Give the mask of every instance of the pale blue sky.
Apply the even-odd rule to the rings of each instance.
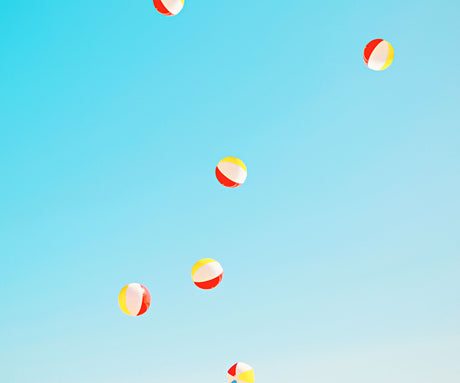
[[[256,383],[458,383],[460,372],[460,247],[459,243],[460,175],[460,51],[458,47],[460,8],[459,1],[377,2],[234,1],[208,2],[187,0],[181,14],[170,19],[155,12],[151,1],[53,1],[7,0],[0,11],[0,281],[3,293],[0,320],[0,382],[5,383],[211,383],[226,382],[226,369],[239,360],[255,367]],[[118,291],[130,281],[149,286],[153,302],[147,314],[137,319],[123,315],[117,304]],[[214,291],[202,292],[191,283],[190,269],[199,258],[219,259],[225,272],[222,284]],[[217,183],[213,169],[224,156],[238,156],[248,165],[248,181],[239,189],[226,189]],[[368,69],[361,58],[365,44],[375,38],[386,38],[396,50],[391,68],[379,73]]]

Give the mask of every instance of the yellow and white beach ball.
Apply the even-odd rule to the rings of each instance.
[[[130,283],[121,290],[119,296],[119,305],[122,311],[126,314],[132,316],[139,316],[145,313],[148,309],[150,305],[151,301],[151,297],[148,289],[144,286],[138,283]]]
[[[153,0],[153,3],[157,11],[162,14],[168,16],[173,16],[178,14],[182,9],[184,4],[184,0]]]
[[[364,60],[367,66],[371,69],[378,71],[388,68],[391,64],[394,58],[394,50],[391,44],[385,40],[381,39],[375,39],[367,44],[364,50]]]
[[[219,262],[212,259],[206,258],[199,261],[194,265],[191,272],[193,281],[196,286],[202,289],[212,289],[216,287],[221,283],[223,276],[223,269]]]
[[[247,169],[244,163],[239,159],[235,157],[226,157],[219,162],[215,170],[216,176],[219,182],[224,186],[228,187],[233,188],[237,187],[241,185],[245,182],[247,175]]]
[[[247,364],[239,362],[232,366],[228,371],[228,383],[254,383],[255,381],[254,371],[252,367]]]

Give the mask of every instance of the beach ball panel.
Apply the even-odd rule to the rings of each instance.
[[[199,282],[194,281],[195,285],[200,288],[205,290],[212,289],[218,286],[222,280],[223,278],[223,274],[221,274],[221,275],[213,279],[207,281]]]
[[[218,164],[218,168],[223,175],[236,183],[243,184],[247,176],[247,172],[246,169],[241,166],[240,165],[233,162],[222,161]]]
[[[240,184],[229,179],[222,174],[222,173],[217,166],[215,171],[216,175],[216,177],[220,183],[224,186],[231,188],[234,188],[240,186]]]
[[[237,364],[235,364],[228,370],[228,374],[232,375],[230,376],[235,376],[236,374],[236,370]]]
[[[191,275],[192,273],[192,277],[193,277],[197,270],[201,268],[203,266],[207,264],[213,262],[217,262],[213,259],[208,258],[204,258],[195,263],[195,264],[192,268]]]
[[[129,285],[128,284],[128,288],[126,292],[126,303],[129,314],[136,316],[139,312],[141,308],[143,299],[143,293],[144,291],[139,283],[133,283]]]
[[[193,280],[196,282],[203,282],[208,281],[217,277],[223,273],[223,269],[219,263],[215,261],[214,262],[210,262],[206,264],[201,267],[195,272],[193,276]]]
[[[367,44],[364,50],[364,60],[367,65],[369,61],[369,59],[373,51],[378,44],[384,40],[382,39],[376,39],[374,40],[373,40]]]
[[[389,51],[388,50],[388,55],[385,63],[381,69],[382,70],[383,70],[389,67],[391,64],[394,58],[394,50],[391,44],[387,42]]]
[[[229,376],[228,381],[230,383],[249,383],[245,381],[237,378],[232,377],[231,379]]]
[[[151,301],[151,296],[149,292],[145,287],[141,285],[143,288],[143,296],[141,306],[139,311],[137,315],[139,316],[145,313],[148,309],[150,305]]]
[[[183,8],[184,2],[183,0],[162,0],[162,1],[164,5],[168,10],[168,11],[174,15],[178,14],[182,9]]]
[[[126,285],[121,291],[119,295],[119,305],[121,309],[125,314],[130,315],[131,315],[129,311],[128,310],[126,303],[126,292],[129,286],[130,285]]]
[[[153,0],[154,5],[158,12],[159,12],[164,15],[168,16],[172,16],[178,14],[182,9],[184,4],[184,0]]]
[[[239,380],[249,383],[254,383],[255,379],[254,372],[252,369],[242,373],[238,376]]]
[[[245,170],[247,173],[247,169],[244,163],[239,159],[235,157],[226,157],[219,162],[228,162],[233,163],[239,166]]]
[[[240,376],[242,374],[248,371],[252,371],[253,370],[252,367],[245,363],[239,362],[241,363],[237,363],[236,370],[236,376],[241,379]]]
[[[376,48],[373,51],[369,59],[368,67],[374,70],[381,70],[385,63],[387,59],[389,51],[389,47],[387,42],[386,41],[382,41],[382,42],[378,44]]]

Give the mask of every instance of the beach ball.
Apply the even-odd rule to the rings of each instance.
[[[178,14],[182,9],[184,4],[184,0],[153,0],[153,3],[157,11],[162,14],[168,16],[173,16]]]
[[[383,70],[389,67],[393,61],[394,55],[394,50],[391,44],[385,40],[381,39],[375,39],[367,44],[364,50],[364,60],[367,66],[371,69],[378,71]]]
[[[215,171],[217,179],[222,185],[228,187],[233,188],[237,187],[241,185],[245,182],[247,175],[247,169],[244,163],[240,159],[233,157],[226,157],[219,162],[217,166]]]
[[[250,365],[243,363],[237,363],[231,367],[228,371],[228,383],[254,383],[255,380],[254,371]]]
[[[212,259],[206,258],[199,261],[194,265],[191,272],[193,281],[196,286],[202,289],[212,289],[216,287],[221,283],[223,276],[223,269],[221,265],[216,261]]]
[[[144,286],[138,283],[130,283],[121,290],[119,296],[119,305],[122,311],[126,314],[132,316],[139,316],[145,313],[148,309],[150,305],[151,301],[151,297],[148,289]]]

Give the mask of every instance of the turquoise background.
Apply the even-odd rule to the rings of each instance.
[[[226,382],[226,370],[238,360],[254,366],[257,383],[458,383],[460,372],[460,180],[459,1],[450,0],[409,2],[329,1],[187,1],[180,15],[168,18],[156,13],[151,1],[54,1],[6,0],[0,10],[0,284],[0,382],[5,383],[69,383]],[[147,285],[152,295],[152,307],[142,318],[124,316],[116,300],[121,288],[132,281]],[[223,283],[213,291],[202,292],[191,283],[190,269],[197,260],[209,257],[219,260],[225,271]],[[215,164],[225,156],[239,156],[249,168],[247,182],[238,189],[225,189],[214,178]],[[393,64],[383,72],[370,71],[361,59],[364,46],[374,38],[386,38],[396,50]]]

